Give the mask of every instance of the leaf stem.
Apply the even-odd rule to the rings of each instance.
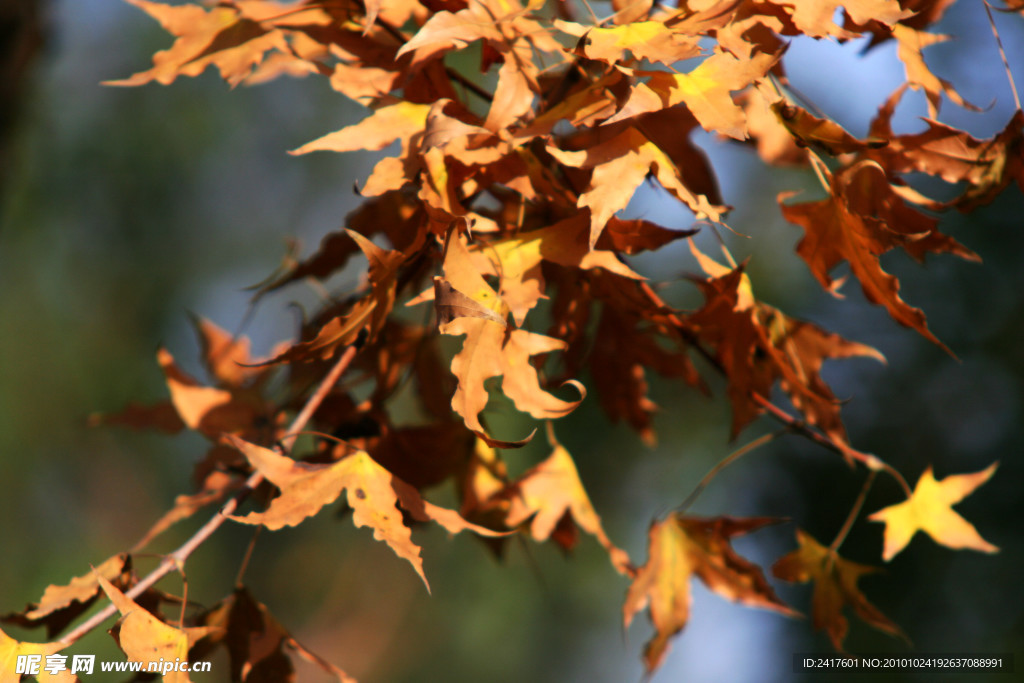
[[[834,554],[845,540],[862,507],[877,474],[877,470],[869,470],[868,475],[856,500],[842,527],[829,547],[830,552]]]
[[[132,600],[141,594],[170,572],[183,566],[188,557],[217,530],[263,480],[263,475],[255,471],[235,496],[224,503],[214,516],[177,549],[166,556],[156,568],[124,594]],[[295,438],[295,433],[301,431],[332,388],[354,359],[357,349],[354,345],[348,347],[320,384],[288,429],[286,438]],[[71,645],[117,612],[117,607],[112,602],[59,640],[65,647]],[[275,450],[283,451],[279,445]]]
[[[776,438],[790,431],[787,427],[781,430],[765,434],[736,450],[714,466],[704,477],[684,501],[675,509],[680,513],[685,512],[695,501],[714,477],[723,469],[737,460],[744,455],[772,441]]]
[[[1021,110],[1021,101],[1015,83],[1012,72],[1009,65],[1001,39],[996,26],[994,20],[988,0],[982,0],[1000,55],[1002,59],[1017,110]]]

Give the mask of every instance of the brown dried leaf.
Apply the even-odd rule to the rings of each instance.
[[[228,651],[231,680],[258,683],[295,680],[295,669],[286,650],[291,650],[315,663],[323,670],[332,675],[341,683],[357,683],[339,668],[307,650],[277,621],[264,604],[257,601],[245,587],[237,587],[233,593],[200,616],[199,623],[213,630],[191,647],[189,655],[198,660],[207,660],[220,645]]]
[[[824,547],[800,528],[795,531],[799,548],[779,559],[772,567],[773,575],[785,581],[799,583],[813,582],[812,609],[812,623],[816,630],[825,629],[836,650],[843,651],[842,644],[847,634],[849,625],[842,608],[849,605],[857,616],[870,625],[885,633],[908,640],[902,630],[867,600],[856,584],[863,575],[879,572],[878,568],[853,562],[840,557],[834,550]]]
[[[882,270],[879,260],[881,254],[898,245],[919,259],[927,252],[952,252],[973,260],[978,257],[954,240],[938,232],[936,220],[914,210],[895,194],[883,170],[876,162],[865,160],[842,169],[831,178],[831,197],[822,201],[782,206],[783,215],[790,221],[804,228],[806,235],[797,246],[797,253],[808,263],[812,272],[825,289],[834,293],[835,284],[828,272],[843,260],[849,262],[852,273],[859,280],[869,302],[885,306],[893,319],[915,330],[944,349],[949,350],[928,329],[924,313],[919,309],[909,306],[899,297],[899,280]],[[780,203],[789,195],[779,195]]]
[[[166,349],[160,348],[157,355],[159,363],[164,372],[172,403],[185,425],[190,429],[198,430],[208,437],[216,439],[221,433],[240,433],[250,428],[259,415],[259,406],[255,399],[245,397],[228,390],[201,385],[177,366],[172,355]]]

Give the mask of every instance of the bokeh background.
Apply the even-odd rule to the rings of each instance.
[[[165,396],[155,348],[165,344],[187,369],[200,373],[188,313],[200,314],[233,331],[242,325],[252,286],[276,268],[292,239],[307,253],[356,205],[352,182],[365,178],[374,155],[289,157],[286,150],[359,119],[360,109],[318,81],[285,81],[231,90],[211,73],[164,88],[114,89],[99,84],[141,70],[170,40],[143,12],[114,0],[6,0],[0,18],[37,5],[43,39],[18,89],[3,91],[4,122],[17,113],[0,149],[0,613],[12,611],[134,543],[189,484],[190,465],[205,451],[198,436],[165,437],[86,426],[90,414]],[[751,274],[760,299],[882,350],[890,363],[855,360],[827,366],[855,445],[887,459],[913,483],[929,463],[940,477],[1002,463],[994,479],[957,507],[1001,553],[952,552],[920,536],[881,573],[861,580],[866,595],[910,635],[918,652],[1016,652],[1018,671],[1024,671],[1024,610],[1021,535],[1024,374],[1024,202],[1017,187],[970,216],[949,215],[942,228],[981,254],[984,265],[934,257],[924,269],[898,254],[883,263],[902,281],[904,298],[927,312],[932,330],[957,353],[959,361],[891,320],[850,285],[841,303],[824,294],[792,251],[803,231],[780,219],[774,195],[784,189],[814,190],[816,181],[801,171],[764,171],[751,150],[700,138],[719,167],[725,200],[737,207],[729,224],[749,238],[729,238],[738,258],[752,253]],[[500,562],[472,537],[446,538],[441,530],[418,531],[434,593],[429,596],[413,572],[365,530],[326,512],[298,529],[260,536],[245,582],[300,641],[364,681],[639,681],[639,654],[651,631],[644,614],[623,634],[620,607],[627,585],[590,538],[568,559],[552,547],[513,542]],[[758,422],[730,445],[728,405],[720,385],[710,401],[654,379],[659,446],[647,449],[622,425],[608,425],[592,400],[558,426],[612,538],[643,562],[649,520],[678,504],[716,461],[774,425]],[[766,567],[792,548],[797,524],[827,544],[841,525],[863,482],[836,457],[794,436],[771,443],[720,474],[691,510],[697,514],[778,515],[793,520],[735,542],[738,551]],[[726,603],[695,582],[692,617],[655,681],[760,681],[818,680],[792,673],[792,652],[830,652],[827,639],[808,624]],[[827,113],[861,136],[878,105],[903,77],[893,44],[860,55],[863,45],[796,41],[786,57],[793,82]],[[944,104],[942,119],[984,137],[1003,127],[1015,107],[982,4],[961,0],[939,27],[958,39],[930,49],[925,56],[967,99],[988,108],[978,115]],[[189,598],[210,604],[230,592],[252,530],[227,526],[188,562]],[[245,328],[259,354],[294,334],[302,291],[288,290],[264,301]],[[689,227],[689,214],[650,188],[642,189],[629,211],[673,227]],[[682,244],[634,263],[645,274],[674,281],[695,269]],[[881,525],[859,522],[842,549],[850,559],[880,565]],[[911,652],[906,646],[853,620],[847,647],[854,652]],[[1001,13],[996,18],[1017,79],[1024,79],[1024,21]],[[907,96],[896,123],[905,131],[921,130],[922,95]],[[868,497],[866,513],[898,501],[898,489],[882,478]],[[97,631],[72,651],[116,657],[110,637]],[[806,612],[811,591],[774,582],[781,596]],[[186,522],[155,545],[169,551],[196,527]],[[539,448],[514,457],[513,468],[523,469],[545,454]],[[0,51],[9,56],[25,46],[0,34]],[[194,680],[225,680],[227,666],[220,660],[213,673]],[[930,676],[878,675],[871,680],[931,680]],[[323,680],[321,673],[302,664],[299,680]],[[4,627],[18,638],[42,640],[44,635]],[[172,576],[163,585],[177,593],[181,582]]]

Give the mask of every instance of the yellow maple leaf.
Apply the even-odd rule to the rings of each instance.
[[[131,662],[141,662],[145,666],[158,660],[162,662],[188,662],[189,649],[200,639],[215,629],[208,627],[176,628],[165,623],[143,608],[100,575],[96,575],[98,583],[123,616],[118,635],[118,644]],[[172,683],[190,683],[190,678],[186,672],[175,670],[164,673],[163,680]]]
[[[989,553],[998,552],[998,548],[983,539],[972,524],[952,510],[953,506],[987,481],[993,475],[998,465],[997,461],[981,472],[948,476],[940,481],[935,479],[931,467],[927,468],[918,481],[912,495],[904,502],[887,507],[869,516],[868,520],[885,522],[883,558],[887,562],[906,547],[917,531],[923,530],[938,543],[954,549],[972,549]]]
[[[17,670],[17,660],[19,656],[32,656],[44,658],[59,651],[67,645],[60,642],[42,643],[19,642],[0,630],[0,683],[16,683],[21,680],[22,676]],[[43,681],[56,680],[64,680],[67,676],[50,674],[45,668],[45,661],[41,661],[37,680]],[[65,674],[66,670],[57,674]]]

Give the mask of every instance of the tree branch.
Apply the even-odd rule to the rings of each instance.
[[[198,530],[180,547],[166,556],[157,567],[124,594],[133,600],[173,570],[181,568],[190,555],[217,530],[263,480],[263,475],[255,471],[247,480],[242,488],[229,500]],[[357,346],[348,347],[290,425],[282,442],[286,439],[294,439],[305,426],[331,389],[351,363],[357,353]],[[59,640],[65,647],[71,645],[117,612],[117,608],[112,602]],[[273,449],[282,454],[285,448],[280,444]]]

